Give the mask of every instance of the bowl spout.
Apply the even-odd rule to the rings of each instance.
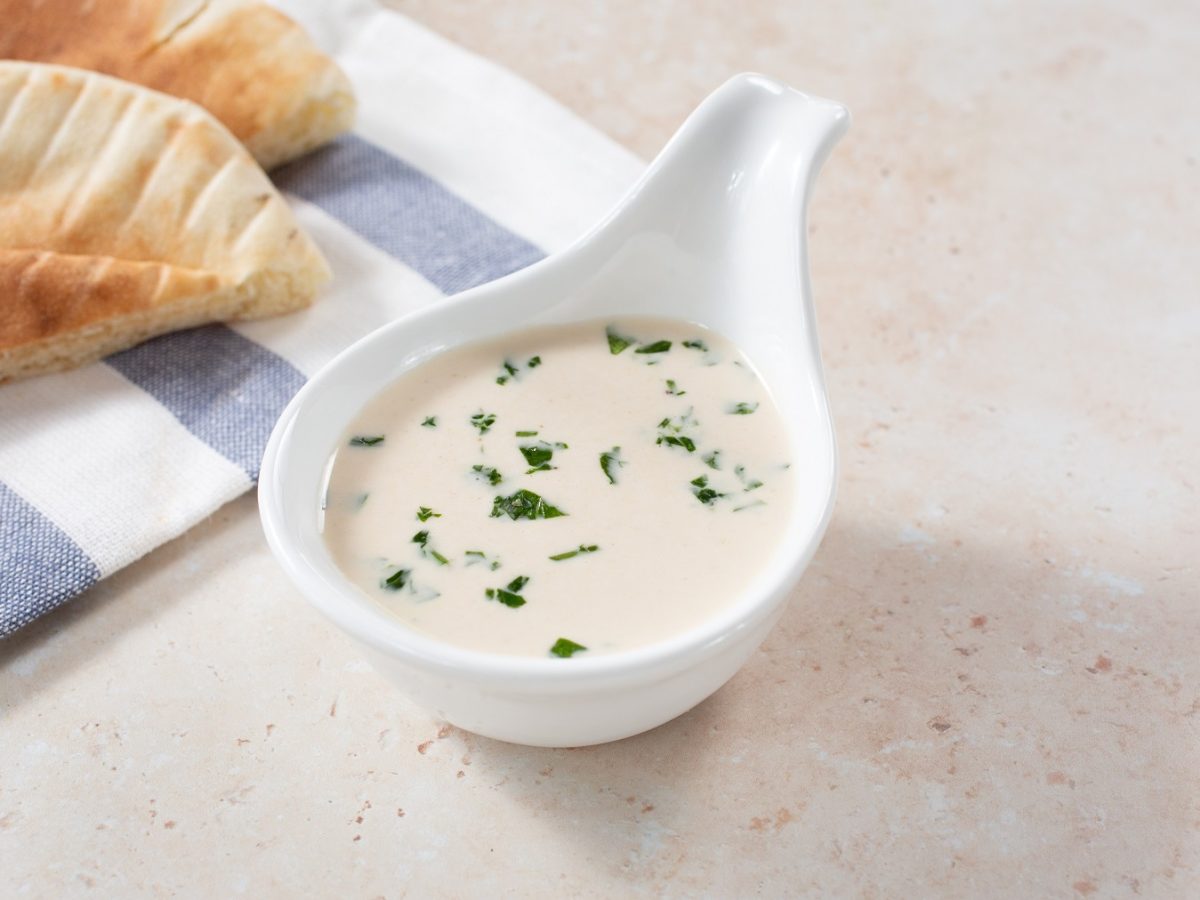
[[[747,353],[784,408],[808,402],[803,395],[825,395],[807,265],[806,207],[819,168],[850,122],[848,110],[837,103],[803,94],[763,75],[737,75],[713,93],[690,116],[618,207],[573,249],[575,259],[590,276],[574,282],[570,301],[558,308],[558,316],[581,318],[585,311],[656,315],[694,320],[726,335]]]
[[[825,158],[849,125],[849,111],[838,103],[804,94],[766,76],[745,73],[728,80],[694,111],[649,168],[627,203],[627,224],[639,229],[656,227],[669,233],[680,247],[706,256],[726,244],[730,222],[748,226],[768,225],[798,236],[811,186]]]

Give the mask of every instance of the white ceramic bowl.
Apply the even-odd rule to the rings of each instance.
[[[806,264],[804,212],[811,183],[822,161],[848,124],[848,112],[840,105],[803,95],[760,75],[741,75],[726,83],[698,108],[617,208],[575,245],[520,272],[454,297],[377,330],[335,358],[302,389],[282,415],[265,452],[259,488],[260,511],[269,545],[285,570],[309,602],[361,644],[371,661],[413,700],[460,728],[506,741],[543,746],[578,746],[614,740],[654,728],[691,708],[725,684],[765,638],[821,539],[832,510],[836,477],[834,437],[822,377]],[[747,575],[747,588],[721,615],[661,643],[604,656],[536,659],[468,651],[412,631],[349,582],[332,560],[321,535],[319,510],[330,463],[341,434],[367,400],[405,371],[450,347],[538,324],[561,323],[621,315],[658,315],[694,321],[730,337],[754,363],[788,423],[797,477],[793,514],[767,567]]]

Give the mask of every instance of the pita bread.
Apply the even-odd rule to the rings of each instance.
[[[298,226],[289,207],[245,149],[218,121],[194,104],[95,73],[55,66],[0,60],[0,381],[80,365],[167,331],[219,320],[268,316],[306,306],[330,273],[323,257]]]
[[[199,103],[221,120],[267,170],[307,152],[351,127],[355,103],[349,80],[330,58],[320,52],[295,22],[265,4],[246,0],[0,0],[0,58],[52,63],[98,71]]]

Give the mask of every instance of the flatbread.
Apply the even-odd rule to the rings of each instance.
[[[298,226],[289,207],[244,147],[212,116],[194,104],[103,75],[57,66],[0,60],[0,381],[80,365],[167,331],[220,320],[267,316],[307,306],[330,273],[322,255]]]
[[[220,119],[266,169],[303,154],[350,128],[356,103],[348,79],[330,58],[320,52],[295,22],[265,4],[246,0],[0,0],[0,58],[63,64],[102,72],[199,103]]]

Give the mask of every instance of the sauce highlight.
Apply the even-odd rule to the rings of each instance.
[[[625,319],[530,329],[447,351],[407,372],[369,402],[340,441],[327,488],[323,533],[334,560],[352,582],[413,629],[449,643],[478,651],[567,659],[625,650],[666,639],[698,625],[731,604],[773,551],[790,513],[793,491],[790,450],[782,420],[761,381],[734,345],[716,333],[686,322],[661,319]]]

